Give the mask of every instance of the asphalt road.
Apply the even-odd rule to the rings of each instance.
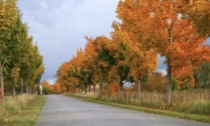
[[[36,124],[36,126],[210,126],[210,124],[203,123],[192,121],[164,116],[133,111],[114,107],[98,104],[88,102],[76,99],[61,95],[49,95],[43,108],[40,116]]]

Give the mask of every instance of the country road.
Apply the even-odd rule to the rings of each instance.
[[[210,126],[210,124],[202,123],[181,119],[163,116],[141,112],[139,112],[118,108],[104,105],[92,103],[76,99],[61,95],[49,95],[44,106],[40,116],[36,124],[36,126]]]

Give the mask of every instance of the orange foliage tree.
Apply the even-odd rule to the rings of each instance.
[[[113,35],[113,39],[116,39],[124,43],[126,47],[126,61],[129,65],[130,69],[130,74],[137,83],[138,91],[138,96],[140,93],[141,88],[140,81],[141,80],[148,76],[148,74],[155,70],[157,66],[157,54],[154,49],[151,49],[145,48],[144,44],[144,40],[142,39],[142,35],[143,35],[140,30],[141,29],[133,29],[137,26],[136,25],[135,23],[132,23],[133,18],[131,17],[127,17],[128,15],[132,15],[131,12],[122,10],[121,2],[120,1],[117,11],[119,20],[120,18],[122,22],[123,23],[118,23],[114,22],[113,24],[113,28],[116,30],[112,33]],[[129,4],[124,5],[129,8],[127,9],[132,9]]]
[[[52,85],[52,92],[55,94],[60,94],[62,92],[61,88],[60,83],[56,83]]]
[[[88,42],[91,43],[92,43],[92,47],[94,51],[93,57],[91,57],[95,59],[91,61],[93,62],[89,62],[93,65],[94,76],[94,80],[98,83],[99,83],[100,87],[100,92],[102,89],[102,85],[113,79],[111,76],[109,76],[112,71],[112,67],[115,63],[114,57],[114,53],[112,48],[113,48],[111,41],[111,40],[104,36],[99,36],[94,39],[90,38],[87,38]],[[114,74],[113,75],[114,77]]]
[[[69,71],[70,65],[66,62],[62,64],[58,70],[56,75],[57,79],[56,82],[59,83],[60,83],[62,92],[69,92],[70,90],[70,86],[71,86],[69,82],[70,78],[69,77]]]
[[[140,33],[144,41],[145,48],[152,48],[156,50],[160,55],[166,58],[165,64],[167,65],[168,87],[168,97],[167,99],[169,104],[171,101],[171,82],[172,74],[179,80],[178,72],[181,77],[185,76],[188,80],[192,74],[192,70],[199,67],[203,61],[208,61],[210,52],[209,51],[209,47],[203,45],[206,39],[199,36],[198,32],[192,27],[190,20],[186,19],[178,10],[181,5],[183,5],[182,1],[166,0],[161,1],[153,0],[126,0],[124,1],[120,1],[118,7],[117,12],[119,17],[123,19],[128,19],[130,24],[132,24],[130,27],[132,33],[136,34]],[[189,72],[182,72],[187,70]]]

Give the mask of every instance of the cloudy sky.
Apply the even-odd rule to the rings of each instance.
[[[85,36],[94,37],[101,35],[109,36],[109,34],[112,30],[111,25],[114,20],[116,20],[116,15],[115,11],[118,1],[119,0],[18,0],[18,6],[22,14],[23,21],[27,23],[29,28],[29,34],[34,37],[34,42],[38,44],[39,49],[44,58],[45,70],[42,80],[48,80],[52,81],[55,77],[56,72],[60,65],[64,62],[69,61],[76,52],[77,48],[84,48],[86,42],[84,38]]]
[[[109,37],[109,34],[112,30],[111,25],[114,20],[117,20],[115,11],[117,6],[118,0],[18,0],[18,6],[22,14],[23,21],[27,23],[29,28],[29,34],[34,37],[34,43],[37,43],[40,51],[44,58],[45,70],[42,80],[47,80],[51,82],[55,79],[56,72],[59,67],[62,63],[71,60],[72,55],[76,54],[76,50],[79,48],[84,48],[86,42],[83,36],[95,37],[99,35],[104,35]],[[163,60],[162,57],[159,61],[160,63],[158,67],[159,71],[165,69],[165,66],[162,64]]]

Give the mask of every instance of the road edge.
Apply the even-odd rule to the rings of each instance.
[[[65,96],[76,98],[78,99],[87,101],[100,104],[107,105],[120,108],[131,110],[144,112],[149,113],[151,113],[161,115],[173,117],[184,119],[192,120],[205,123],[210,123],[210,116],[202,115],[198,115],[194,114],[184,113],[172,111],[162,110],[149,108],[136,106],[132,105],[116,103],[107,102],[99,100],[94,98],[78,95],[69,94],[65,94]]]

